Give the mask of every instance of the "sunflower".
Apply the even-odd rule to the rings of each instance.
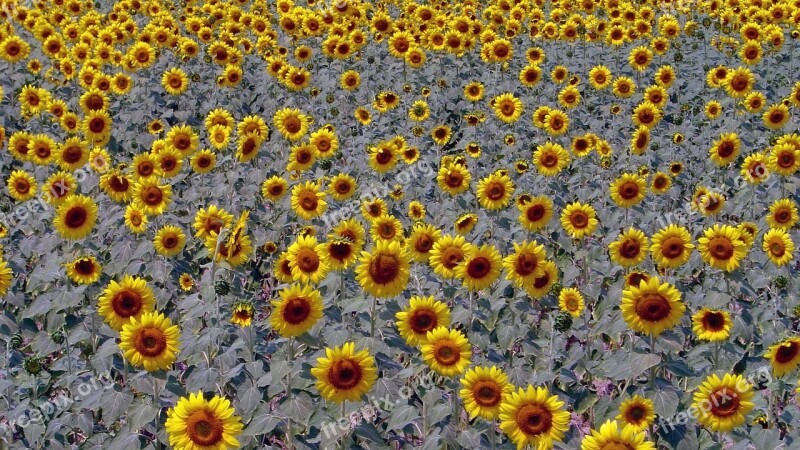
[[[656,448],[652,442],[646,440],[646,435],[644,431],[626,425],[620,430],[617,420],[608,420],[597,430],[591,429],[591,434],[586,436],[581,443],[581,450],[627,449],[634,450],[655,450]]]
[[[261,192],[264,197],[269,200],[275,202],[279,200],[287,193],[288,187],[288,182],[283,178],[276,175],[262,182]]]
[[[238,325],[241,327],[247,327],[251,326],[254,315],[254,309],[251,303],[244,301],[239,301],[233,307],[231,313],[231,323]]]
[[[669,268],[675,268],[687,263],[694,248],[689,231],[684,227],[672,224],[667,227],[662,229],[652,236],[652,244],[650,248],[651,255],[653,259],[660,267]]]
[[[383,199],[375,198],[376,199],[366,200],[362,201],[361,208],[361,212],[365,219],[366,219],[370,222],[387,213],[388,215],[389,209],[386,203]]]
[[[450,164],[448,165],[442,165],[437,174],[437,183],[442,190],[454,196],[468,190],[472,176],[468,168],[460,164]]]
[[[619,412],[616,419],[622,422],[626,428],[630,427],[638,433],[646,430],[649,426],[653,424],[656,418],[653,401],[638,395],[634,396],[622,402],[619,408]]]
[[[230,228],[234,217],[225,210],[214,205],[211,205],[207,208],[202,208],[197,212],[192,226],[195,230],[195,237],[203,239],[213,233],[219,233],[222,228]]]
[[[628,208],[639,203],[644,199],[646,192],[646,183],[645,179],[637,174],[625,173],[611,183],[609,191],[612,199],[618,206]]]
[[[488,210],[498,210],[506,207],[509,203],[514,190],[514,182],[506,175],[495,172],[484,178],[479,182],[476,193],[478,201],[482,207]]]
[[[580,238],[592,234],[598,225],[594,208],[588,204],[582,204],[579,202],[575,202],[567,204],[561,215],[560,220],[562,225],[566,232],[574,238]]]
[[[155,300],[151,289],[143,278],[133,277],[125,274],[121,282],[111,281],[99,299],[98,312],[114,330],[120,331],[131,317],[139,318],[145,313],[153,311]]]
[[[125,357],[135,367],[143,367],[149,372],[170,368],[176,359],[179,346],[179,328],[160,312],[152,311],[141,315],[138,321],[134,316],[124,325],[120,334],[121,341],[119,345]]]
[[[733,324],[730,315],[727,311],[703,308],[692,316],[692,322],[693,330],[699,339],[712,342],[717,342],[727,340],[730,334]]]
[[[0,257],[0,297],[4,297],[8,291],[13,281],[13,271],[8,267],[8,263]]]
[[[562,111],[555,109],[550,109],[544,120],[544,128],[546,132],[552,136],[559,136],[567,132],[570,122],[569,116]]]
[[[444,278],[454,278],[456,275],[455,269],[466,257],[472,245],[466,242],[463,236],[458,235],[454,236],[449,235],[445,235],[435,242],[431,251],[429,262],[435,273]]]
[[[800,338],[792,337],[770,346],[764,357],[769,360],[773,374],[777,377],[783,377],[784,375],[793,371],[800,365]]]
[[[686,309],[681,300],[681,294],[675,287],[668,283],[660,283],[658,277],[653,277],[646,281],[641,281],[639,286],[632,286],[625,289],[622,294],[621,310],[624,319],[628,325],[635,331],[652,335],[659,335],[665,330],[673,327],[679,323]]]
[[[633,79],[626,77],[622,76],[617,78],[613,81],[612,90],[612,94],[617,97],[622,98],[628,98],[634,95],[636,91],[636,85]]]
[[[735,98],[741,98],[747,95],[752,89],[755,82],[754,77],[749,69],[745,67],[739,67],[732,70],[728,70],[724,78],[720,83],[725,89],[728,95]]]
[[[43,134],[37,134],[32,136],[32,137],[28,143],[28,155],[30,156],[30,160],[37,165],[48,165],[51,161],[53,157],[53,154],[56,148],[56,144],[54,140],[48,136]]]
[[[148,215],[159,215],[163,213],[171,201],[172,195],[172,188],[170,184],[160,185],[158,179],[154,177],[147,177],[138,179],[134,186],[133,193],[133,203],[136,208]]]
[[[124,216],[125,221],[125,225],[134,233],[141,233],[145,230],[148,223],[148,219],[144,212],[137,208],[131,204],[126,209]]]
[[[523,113],[524,107],[522,101],[511,93],[504,93],[493,98],[491,104],[494,109],[495,115],[502,121],[509,124],[517,121]]]
[[[278,130],[287,140],[296,141],[300,139],[307,133],[312,120],[310,116],[303,114],[299,109],[283,108],[275,112],[273,118],[273,122]]]
[[[194,286],[194,281],[191,275],[187,273],[182,273],[179,278],[179,285],[181,289],[186,292],[191,291]]]
[[[558,95],[558,101],[561,106],[568,109],[572,109],[578,106],[582,99],[579,90],[574,86],[570,85],[561,90]]]
[[[355,246],[360,247],[364,245],[365,232],[364,228],[358,220],[353,218],[339,222],[332,230],[333,235],[347,240],[353,243]]]
[[[370,233],[373,241],[386,240],[390,240],[400,241],[403,236],[403,227],[400,221],[392,215],[384,214],[379,217],[374,219],[371,224]]]
[[[291,271],[292,277],[295,281],[313,284],[317,284],[323,280],[329,271],[329,267],[324,257],[325,251],[325,244],[318,243],[316,237],[312,236],[301,236],[288,248],[288,260]]]
[[[766,98],[764,94],[757,91],[753,91],[746,96],[743,102],[745,109],[750,113],[756,113],[762,110],[766,103]]]
[[[532,283],[526,284],[523,286],[528,296],[535,299],[539,299],[548,293],[558,280],[558,270],[556,264],[548,260],[542,261],[543,274],[535,278]]]
[[[647,100],[645,100],[634,108],[632,120],[635,125],[651,128],[658,124],[662,117],[662,113],[661,110]]]
[[[282,289],[279,294],[281,299],[272,301],[273,309],[271,317],[271,325],[282,337],[296,337],[306,332],[316,324],[322,316],[323,310],[323,301],[319,291],[307,285],[294,284],[289,287]]]
[[[598,65],[591,69],[588,76],[590,84],[597,90],[601,90],[606,88],[612,83],[612,79],[611,72],[606,66]]]
[[[790,120],[790,115],[788,107],[782,103],[778,103],[769,107],[763,114],[762,117],[763,122],[766,127],[772,130],[777,130],[783,127]]]
[[[765,233],[763,239],[762,250],[766,253],[770,260],[776,265],[780,267],[792,260],[795,247],[794,243],[790,235],[786,230],[780,229],[771,229]]]
[[[253,249],[251,237],[245,233],[247,219],[249,216],[249,211],[245,210],[237,220],[228,236],[223,240],[219,239],[218,233],[212,232],[205,239],[204,244],[210,255],[213,255],[216,261],[225,261],[232,267],[238,266],[247,262]]]
[[[609,244],[609,249],[611,260],[626,268],[635,266],[641,263],[646,257],[647,248],[649,248],[648,239],[642,231],[635,229],[631,227],[618,236],[617,240]]]
[[[560,310],[567,312],[574,317],[580,317],[584,309],[585,305],[584,297],[577,288],[565,288],[560,291],[558,298],[559,306]]]
[[[768,166],[769,170],[783,176],[790,176],[796,173],[800,168],[800,150],[793,145],[789,144],[777,144],[770,151],[768,159]]]
[[[420,221],[424,219],[426,214],[426,209],[423,203],[416,200],[412,200],[408,206],[408,215],[412,220],[416,221]]]
[[[317,379],[316,386],[322,396],[328,400],[340,403],[347,401],[357,401],[372,388],[377,378],[377,370],[374,358],[365,350],[355,352],[355,343],[349,342],[340,347],[326,348],[326,356],[318,358],[316,367],[311,369],[311,374]]]
[[[791,229],[799,221],[798,208],[795,202],[789,198],[784,198],[775,201],[770,206],[766,221],[771,228],[787,230]]]
[[[106,110],[98,110],[87,113],[83,121],[82,130],[86,140],[96,146],[102,146],[107,144],[111,136],[112,118]]]
[[[704,230],[704,235],[698,239],[698,249],[704,261],[713,267],[729,272],[736,269],[747,253],[747,247],[740,238],[740,231],[733,226],[716,224],[711,228]]]
[[[30,45],[25,40],[14,34],[8,34],[4,39],[0,40],[0,57],[10,63],[15,63],[23,59],[27,58],[30,53]]]
[[[37,190],[37,185],[33,176],[23,170],[14,170],[11,174],[7,181],[7,185],[10,196],[18,202],[24,202],[34,197]]]
[[[425,297],[412,296],[407,307],[396,313],[396,322],[400,335],[404,338],[408,345],[415,346],[419,345],[427,341],[427,333],[432,330],[439,327],[446,327],[450,325],[451,317],[450,310],[445,303],[435,300],[433,296]]]
[[[570,163],[570,154],[559,144],[551,142],[547,142],[539,145],[533,154],[532,160],[540,174],[550,177],[557,175]]]
[[[446,377],[454,377],[464,372],[469,365],[472,355],[472,347],[466,337],[461,331],[454,329],[449,329],[445,326],[438,326],[427,333],[425,340],[421,342],[420,349],[423,360],[437,373]]]
[[[190,163],[194,172],[201,174],[209,173],[216,165],[216,154],[212,150],[204,149],[193,154],[190,159]]]
[[[124,174],[118,169],[114,169],[104,174],[100,177],[100,187],[111,199],[117,202],[127,202],[132,198],[133,188],[133,181],[128,175]]]
[[[372,252],[364,251],[359,259],[360,264],[355,269],[357,280],[365,292],[379,298],[386,298],[396,296],[405,289],[409,278],[409,256],[406,248],[401,246],[397,241],[388,241],[383,240],[376,242]]]
[[[154,238],[153,243],[155,249],[158,254],[168,257],[174,256],[181,252],[185,243],[185,235],[180,227],[172,225],[166,225],[159,229]]]
[[[441,231],[430,224],[419,223],[414,225],[406,241],[408,249],[413,260],[419,262],[428,262],[430,257],[431,252],[434,246],[441,236]]]
[[[66,239],[81,239],[87,236],[92,230],[96,223],[98,211],[97,205],[92,198],[82,195],[71,195],[62,202],[58,208],[54,220],[54,226],[59,235]]]
[[[326,192],[320,191],[318,183],[311,181],[307,181],[303,184],[298,184],[292,189],[291,198],[291,205],[296,214],[303,219],[310,220],[323,214],[327,208],[327,203],[325,200]]]
[[[68,277],[76,284],[93,284],[98,280],[102,274],[102,267],[93,256],[82,256],[66,264],[65,264]]]
[[[467,371],[460,381],[462,386],[459,395],[466,410],[472,419],[479,416],[487,420],[495,420],[499,415],[501,406],[513,390],[513,385],[509,382],[506,373],[495,366],[489,367],[478,366]]]
[[[340,78],[340,85],[343,89],[348,91],[352,91],[356,89],[360,86],[360,75],[357,71],[353,70],[348,70],[343,73]]]
[[[535,241],[530,242],[525,241],[520,244],[513,241],[514,253],[510,254],[503,259],[503,264],[506,270],[506,278],[518,287],[522,287],[527,284],[533,283],[537,277],[542,276],[544,272],[543,263],[546,257],[544,246]]]
[[[715,140],[709,151],[709,155],[712,161],[720,167],[724,167],[735,160],[738,157],[741,145],[741,141],[736,133],[722,133],[719,140]]]
[[[187,397],[181,397],[175,406],[167,411],[167,417],[165,427],[169,437],[169,443],[176,450],[188,450],[207,449],[226,450],[230,448],[240,448],[240,443],[235,437],[242,432],[243,425],[239,416],[235,415],[235,410],[227,398],[215,396],[209,401],[204,399],[203,392],[199,391],[195,394],[191,394]]]
[[[521,387],[509,394],[501,404],[499,416],[500,427],[510,440],[514,442],[519,450],[527,445],[539,449],[552,449],[554,441],[563,441],[565,431],[569,428],[570,412],[563,410],[564,402],[559,400],[555,394],[551,396],[546,387],[536,387],[529,385],[527,389]]]
[[[754,405],[751,401],[754,395],[751,383],[740,375],[726,373],[721,380],[717,374],[709,375],[693,396],[693,405],[699,412],[697,419],[702,425],[718,432],[727,432],[745,423],[745,416],[753,409]]]
[[[454,275],[463,280],[463,286],[472,291],[478,291],[487,288],[498,279],[502,268],[502,259],[499,253],[495,247],[490,245],[483,245],[479,247],[472,247],[467,253],[463,261],[456,266],[454,270]]]
[[[551,199],[545,196],[537,196],[532,198],[528,202],[523,205],[518,205],[520,212],[518,219],[524,228],[531,231],[537,231],[547,225],[551,219],[553,214],[553,203]]]
[[[542,71],[540,67],[534,64],[529,64],[521,69],[518,77],[521,84],[525,86],[530,88],[535,86],[541,81],[542,77]]]

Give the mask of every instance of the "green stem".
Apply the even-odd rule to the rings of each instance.
[[[341,401],[340,409],[341,417],[346,419],[346,400]],[[342,450],[344,450],[345,446],[345,440],[347,436],[347,434],[346,434],[341,437],[340,448]]]
[[[374,337],[375,335],[375,327],[377,304],[377,297],[373,296],[370,317],[370,337]]]
[[[160,449],[159,439],[158,437],[160,421],[161,406],[158,392],[157,381],[155,376],[152,377],[153,397],[153,401],[158,410],[158,411],[154,420],[155,428],[155,437],[154,444],[156,449]]]
[[[289,338],[288,343],[288,354],[289,370],[287,374],[287,402],[291,402],[291,386],[292,376],[294,357],[293,342],[293,338]],[[292,421],[291,417],[287,414],[287,424],[286,441],[287,447],[291,450],[294,448],[292,444],[292,440],[293,436],[292,431]]]
[[[655,390],[656,367],[658,365],[654,365],[650,367],[650,386],[651,390]],[[651,354],[655,354],[655,335],[651,333],[650,336],[650,350]]]

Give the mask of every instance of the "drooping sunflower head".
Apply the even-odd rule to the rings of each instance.
[[[654,443],[645,440],[646,436],[644,431],[630,425],[623,420],[624,426],[621,428],[616,420],[607,420],[598,430],[592,429],[590,434],[585,437],[582,442],[582,450],[601,450],[605,449],[634,450],[655,450]]]

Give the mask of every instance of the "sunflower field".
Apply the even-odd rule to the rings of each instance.
[[[0,449],[204,450],[249,449],[572,449],[591,450],[800,449],[800,274],[798,198],[800,167],[800,0],[96,0],[0,0],[0,305]]]

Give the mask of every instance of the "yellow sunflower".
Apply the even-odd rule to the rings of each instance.
[[[559,400],[555,394],[551,396],[546,387],[535,387],[530,385],[525,388],[521,387],[509,394],[501,404],[499,416],[500,422],[500,427],[510,440],[515,443],[519,450],[529,445],[537,449],[552,449],[555,441],[562,441],[566,431],[569,427],[570,413],[564,410],[564,402]]]
[[[65,264],[68,277],[76,284],[91,284],[96,282],[102,274],[102,268],[94,256],[82,256],[66,264]]]
[[[98,312],[113,329],[120,331],[126,323],[128,323],[131,317],[139,318],[145,313],[153,311],[155,300],[152,290],[144,279],[125,275],[121,282],[111,280],[99,299]]]
[[[652,335],[659,335],[665,330],[673,327],[679,323],[686,309],[682,301],[680,292],[672,285],[666,282],[660,283],[658,277],[653,277],[646,281],[641,281],[638,286],[631,286],[623,290],[621,306],[622,315],[629,327],[635,331]]]
[[[292,278],[296,281],[308,284],[318,284],[325,278],[329,270],[329,267],[325,258],[325,244],[318,243],[315,236],[304,236],[300,235],[287,251],[288,255],[288,262],[291,269]]]
[[[270,319],[272,327],[283,337],[293,337],[301,335],[313,327],[323,315],[323,301],[319,291],[307,285],[294,284],[280,291],[280,300],[272,300],[273,308]]]
[[[429,263],[436,274],[443,278],[455,278],[455,269],[465,258],[472,245],[465,240],[463,236],[458,235],[454,236],[450,235],[445,235],[436,241],[431,249]]]
[[[185,244],[186,237],[181,228],[173,225],[165,225],[159,229],[154,238],[153,243],[155,249],[158,254],[168,257],[174,256],[181,252]]]
[[[505,93],[493,98],[491,103],[494,109],[495,115],[502,121],[509,124],[517,121],[523,113],[524,107],[522,101],[511,93]]]
[[[311,369],[311,374],[317,379],[316,386],[322,396],[327,399],[339,403],[346,401],[357,401],[372,388],[377,378],[377,370],[374,358],[365,350],[355,352],[355,343],[349,342],[340,347],[326,348],[326,356],[318,358],[316,367]]]
[[[797,204],[790,198],[784,198],[775,201],[770,206],[766,221],[771,228],[787,230],[791,229],[799,220]]]
[[[656,417],[654,407],[652,400],[643,397],[637,394],[621,403],[616,419],[620,421],[627,427],[634,429],[637,433],[645,430],[654,422]]]
[[[565,288],[560,291],[558,298],[559,304],[559,308],[563,311],[567,312],[574,317],[580,317],[584,309],[585,305],[584,297],[577,288]]]
[[[54,219],[54,226],[59,235],[66,239],[81,239],[90,234],[96,223],[98,211],[97,205],[92,198],[82,195],[72,195],[63,201],[57,210]]]
[[[437,176],[437,183],[442,190],[454,196],[463,192],[469,189],[469,185],[472,177],[468,168],[460,164],[450,164],[448,165],[443,165],[439,170]]]
[[[31,199],[36,195],[37,185],[33,176],[23,170],[16,170],[12,172],[7,181],[7,185],[10,196],[18,202],[22,202]]]
[[[242,432],[243,425],[239,416],[235,415],[235,410],[227,398],[215,396],[209,401],[204,399],[203,392],[199,391],[195,394],[191,394],[187,397],[180,398],[176,405],[168,410],[165,425],[166,430],[169,436],[169,443],[176,450],[187,450],[210,449],[223,450],[239,448],[241,443],[235,437]]]
[[[643,262],[647,255],[648,243],[648,237],[641,231],[631,227],[618,236],[617,240],[609,244],[610,259],[623,267],[630,267],[635,266]]]
[[[558,280],[558,270],[556,264],[551,261],[547,260],[542,263],[543,267],[543,274],[540,276],[535,278],[532,283],[524,285],[523,287],[528,295],[529,296],[534,299],[538,299],[547,294]]]
[[[579,202],[575,202],[567,204],[561,215],[560,220],[565,231],[574,238],[580,238],[592,234],[598,225],[594,208],[588,204],[582,204]]]
[[[449,329],[445,326],[438,326],[427,333],[426,340],[422,342],[420,348],[423,360],[437,373],[446,377],[453,377],[462,374],[470,364],[472,353],[472,347],[465,335],[461,331],[454,329]]]
[[[764,357],[769,360],[773,374],[777,377],[782,377],[786,374],[795,370],[800,363],[800,338],[792,337],[770,346]]]
[[[179,348],[179,328],[160,312],[152,311],[141,315],[139,319],[133,317],[124,325],[120,334],[121,341],[119,345],[125,357],[135,367],[143,367],[149,372],[169,369],[175,361]]]
[[[744,424],[746,415],[755,407],[751,400],[754,394],[752,385],[740,375],[726,373],[721,380],[717,374],[709,375],[693,396],[693,405],[699,412],[697,419],[702,425],[718,432],[726,432]]]
[[[478,183],[477,192],[477,197],[478,201],[482,207],[488,210],[496,210],[504,208],[508,205],[515,187],[513,181],[506,175],[495,172],[484,178]]]
[[[591,434],[586,436],[581,443],[581,450],[600,450],[613,449],[646,450],[655,450],[656,448],[652,442],[646,440],[646,435],[644,431],[626,425],[620,430],[617,420],[607,420],[598,430],[592,429]]]
[[[789,233],[782,229],[770,229],[764,234],[762,248],[772,262],[779,267],[784,265],[793,259],[793,252],[795,249],[795,245]]]
[[[436,328],[442,326],[446,327],[450,325],[451,317],[451,312],[447,305],[441,301],[435,300],[433,296],[426,297],[412,296],[407,307],[396,313],[396,324],[400,335],[404,338],[408,345],[415,346],[419,345],[427,340],[427,333]]]
[[[0,297],[4,297],[10,288],[13,281],[13,271],[8,267],[8,263],[0,257]]]
[[[551,219],[553,214],[553,203],[550,198],[543,196],[537,196],[532,198],[524,204],[518,205],[520,212],[518,219],[524,228],[530,231],[538,231],[547,225]]]
[[[692,322],[693,330],[699,339],[712,342],[717,342],[726,340],[730,335],[733,324],[730,315],[727,311],[703,308],[692,316]]]
[[[544,246],[535,241],[530,242],[525,241],[520,244],[513,242],[514,253],[510,254],[503,259],[503,264],[506,270],[506,278],[518,287],[522,287],[526,284],[532,283],[536,278],[542,275],[544,270],[542,264],[546,257]]]
[[[662,229],[652,236],[652,244],[650,248],[651,255],[653,259],[660,267],[669,268],[674,268],[679,267],[688,261],[694,248],[694,244],[692,244],[691,236],[686,228],[672,224]]]
[[[248,302],[241,301],[234,305],[231,312],[231,317],[230,321],[235,324],[241,327],[247,327],[251,326],[254,315],[254,309],[252,305]]]
[[[300,139],[307,133],[312,120],[310,116],[303,114],[299,109],[283,108],[275,112],[273,118],[273,122],[278,130],[287,140],[296,141]]]
[[[646,192],[646,184],[645,179],[637,174],[629,173],[625,173],[611,183],[609,191],[612,199],[618,206],[628,208],[639,203],[644,199]]]
[[[495,366],[489,367],[478,366],[467,371],[460,381],[462,388],[459,393],[461,399],[466,410],[473,419],[479,416],[487,420],[494,420],[499,416],[501,404],[513,392],[513,385],[509,382],[506,374],[500,369]]]
[[[464,287],[471,291],[478,291],[486,288],[490,286],[499,278],[502,267],[502,259],[497,249],[493,246],[485,244],[479,247],[471,247],[463,261],[455,267],[455,276],[463,280]]]
[[[395,241],[379,240],[375,245],[371,252],[364,251],[359,259],[359,264],[355,270],[357,280],[365,292],[379,298],[393,297],[405,290],[409,277],[409,258],[407,249]]]
[[[162,214],[170,203],[172,198],[172,186],[168,184],[164,185],[159,184],[159,180],[154,177],[147,177],[138,179],[134,186],[133,193],[133,203],[137,209],[148,215],[158,215]]]
[[[727,225],[716,224],[711,228],[704,230],[704,235],[698,239],[698,249],[704,261],[713,267],[729,272],[736,269],[747,253],[747,247],[740,237],[741,233],[737,228]]]
[[[291,198],[291,205],[296,214],[303,219],[310,220],[323,214],[327,208],[327,203],[325,200],[326,193],[320,190],[318,183],[309,180],[302,184],[298,184],[292,189]]]

